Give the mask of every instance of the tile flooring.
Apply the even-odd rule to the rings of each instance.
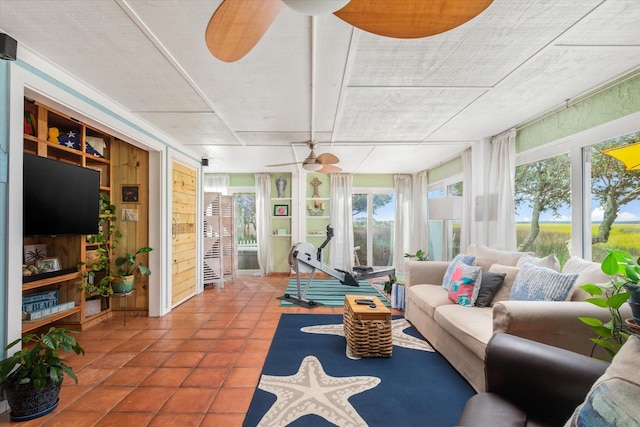
[[[68,356],[68,364],[73,367],[79,380],[78,385],[66,377],[61,391],[59,407],[49,415],[23,423],[19,426],[73,427],[78,426],[181,426],[241,426],[256,386],[281,313],[342,314],[342,308],[320,307],[310,310],[299,307],[280,307],[277,298],[283,294],[289,277],[281,276],[267,277],[242,276],[222,289],[209,288],[176,308],[168,315],[157,318],[127,316],[127,325],[123,326],[121,314],[106,322],[75,335],[85,351],[85,356]],[[0,426],[11,425],[8,411],[0,415]]]

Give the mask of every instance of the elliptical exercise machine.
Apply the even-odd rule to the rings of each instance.
[[[319,270],[339,280],[343,285],[354,286],[359,286],[359,281],[371,278],[395,274],[395,269],[391,268],[376,270],[370,267],[364,267],[360,266],[353,268],[356,270],[353,274],[339,269],[335,269],[323,263],[323,250],[330,241],[333,236],[333,229],[329,224],[326,228],[327,232],[325,240],[316,251],[313,245],[307,242],[301,242],[294,245],[289,252],[288,259],[290,268],[296,273],[297,295],[284,294],[283,299],[309,307],[320,305],[317,302],[307,299],[306,295],[314,277],[316,271]],[[309,273],[304,289],[301,284],[301,274]]]

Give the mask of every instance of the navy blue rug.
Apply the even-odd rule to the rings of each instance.
[[[343,285],[338,279],[319,279],[315,278],[310,285],[306,295],[306,299],[314,301],[324,306],[337,307],[344,307],[344,295],[377,296],[383,304],[390,308],[390,303],[381,295],[379,291],[366,281],[360,281],[358,286],[353,286]],[[297,296],[298,295],[297,286],[297,282],[295,278],[291,278],[284,293]],[[282,299],[280,306],[291,306],[296,304]],[[301,288],[303,291],[307,278],[301,279]]]
[[[255,392],[243,426],[346,426],[454,426],[468,398],[475,393],[469,384],[449,365],[447,361],[430,347],[404,318],[398,317],[392,321],[394,347],[391,358],[372,358],[354,359],[346,355],[346,342],[342,332],[342,315],[283,314],[281,318],[265,363],[259,385]]]

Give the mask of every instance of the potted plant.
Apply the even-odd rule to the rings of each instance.
[[[148,267],[137,260],[137,256],[152,251],[152,248],[146,246],[139,249],[134,254],[128,253],[115,259],[115,263],[117,270],[117,278],[112,283],[113,292],[118,293],[127,293],[133,290],[135,273],[138,272],[142,275],[150,275],[151,273]]]
[[[11,419],[19,421],[32,419],[46,414],[54,410],[59,401],[58,397],[65,373],[77,383],[77,378],[71,367],[65,364],[59,355],[60,350],[70,353],[84,354],[84,350],[70,334],[74,331],[52,327],[42,335],[28,334],[14,341],[5,347],[6,352],[21,342],[22,349],[0,361],[0,385],[2,392],[5,396],[11,409]]]
[[[639,288],[640,274],[640,267],[630,254],[624,251],[616,250],[607,250],[608,254],[602,262],[601,269],[604,273],[612,277],[606,285],[587,284],[580,287],[591,295],[586,301],[599,307],[608,309],[611,315],[611,320],[604,322],[597,318],[589,317],[579,317],[581,321],[591,327],[598,337],[590,339],[596,344],[603,347],[612,358],[629,337],[627,324],[620,313],[620,309],[626,301],[632,303],[635,298],[640,302],[640,295],[634,295]],[[635,319],[640,319],[640,313],[636,312],[638,306],[631,304]]]
[[[404,257],[409,259],[412,260],[414,259],[418,261],[427,261],[428,259],[428,252],[426,252],[422,250],[418,250],[415,254],[405,253]]]

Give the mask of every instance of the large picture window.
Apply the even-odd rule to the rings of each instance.
[[[395,213],[396,198],[394,193],[385,192],[381,193],[371,190],[366,192],[355,190],[352,196],[354,246],[359,248],[356,253],[361,264],[376,267],[383,267],[393,265],[393,248]]]

